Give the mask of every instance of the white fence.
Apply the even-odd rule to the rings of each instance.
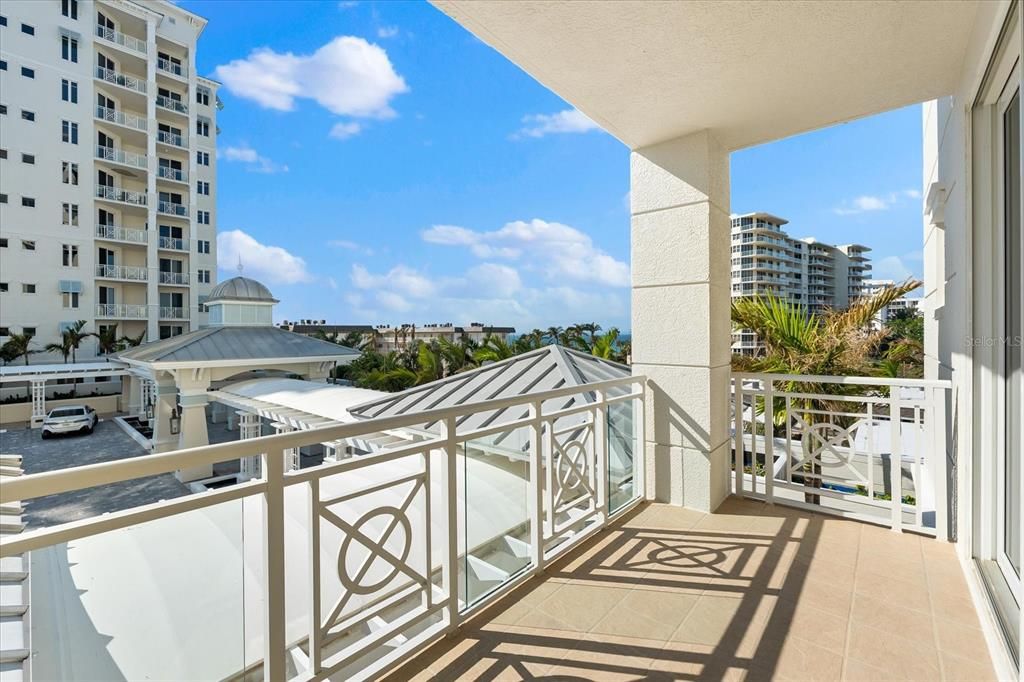
[[[472,611],[500,596],[644,498],[644,377],[630,377],[508,398],[29,475],[1,487],[0,505],[253,456],[261,457],[262,479],[29,532],[0,540],[0,558],[34,550],[45,563],[52,547],[61,562],[71,558],[76,576],[94,575],[85,591],[93,608],[105,606],[104,593],[133,612],[108,623],[97,656],[117,652],[119,673],[128,679],[173,675],[181,664],[193,678],[286,680],[363,679],[379,677],[452,630]],[[381,433],[402,435],[369,454],[354,454],[317,466],[287,472],[287,451],[323,443],[368,442]],[[189,636],[187,651],[161,641],[160,630]],[[224,557],[239,546],[243,549],[237,579]],[[195,605],[171,609],[175,622],[164,622],[168,601]],[[242,506],[237,521],[224,515],[232,502]],[[70,647],[77,633],[68,631],[56,646]],[[218,620],[228,608],[224,604],[240,605],[233,618]],[[224,655],[239,638],[242,651]],[[218,587],[226,574],[233,591]],[[130,549],[117,550],[119,536]],[[80,599],[72,584],[70,600]]]
[[[950,382],[908,379],[733,373],[733,482],[735,494],[843,516],[946,538],[948,533],[947,492],[950,469],[946,452],[948,432],[944,406]]]

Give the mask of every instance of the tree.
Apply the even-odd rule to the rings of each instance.
[[[545,335],[549,343],[556,345],[559,345],[564,338],[564,329],[560,326],[552,326],[547,329]]]
[[[911,309],[904,309],[895,312],[888,320],[885,325],[885,330],[892,339],[906,339],[923,344],[924,340],[924,317],[919,311]]]
[[[21,333],[23,334],[11,334],[8,341],[4,345],[5,353],[5,357],[11,357],[13,361],[19,358],[23,358],[26,366],[28,365],[29,356],[41,352],[31,348],[33,334]]]
[[[517,354],[513,346],[502,336],[488,335],[481,346],[474,352],[474,358],[478,363],[493,362],[507,359]]]
[[[72,352],[70,340],[67,331],[61,333],[61,343],[49,343],[44,346],[44,351],[62,355],[64,363],[67,364],[69,358]]]
[[[77,361],[76,355],[82,341],[92,335],[83,331],[87,324],[87,320],[78,320],[62,333],[62,337],[66,335],[70,349],[72,362]]]
[[[130,348],[139,346],[143,341],[146,335],[146,331],[144,330],[134,337],[128,335],[122,336],[119,340],[119,345],[123,348]]]
[[[119,345],[117,335],[117,323],[103,328],[98,332],[92,334],[97,340],[97,349],[100,355],[108,355],[114,353],[119,349]]]
[[[893,301],[920,286],[920,281],[909,279],[901,284],[885,288],[871,297],[858,299],[847,310],[828,312],[822,315],[809,314],[804,307],[772,295],[734,299],[730,313],[735,329],[751,329],[765,346],[765,354],[751,363],[752,371],[787,374],[844,376],[877,373],[870,363],[873,352],[885,336],[885,331],[870,332],[869,325],[879,312]],[[833,395],[856,395],[864,392],[865,387],[836,384],[818,384],[811,382],[785,382],[785,392]],[[827,399],[792,399],[806,414],[812,425],[828,418],[827,412],[843,412],[843,401],[831,401]],[[821,487],[821,465],[816,463],[808,467],[810,486]],[[784,402],[780,402],[775,412],[777,422],[780,427],[787,415]],[[805,500],[818,505],[820,495],[808,493]],[[754,406],[763,413],[764,404]]]

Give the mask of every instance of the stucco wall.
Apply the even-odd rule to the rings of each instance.
[[[66,405],[89,405],[101,415],[109,415],[120,411],[121,395],[89,397],[62,400],[46,401],[46,411]],[[0,424],[11,424],[29,422],[31,415],[31,403],[12,404],[0,405]]]

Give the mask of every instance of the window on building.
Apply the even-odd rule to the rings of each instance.
[[[210,224],[210,212],[201,210],[197,212],[197,222],[200,224]]]
[[[21,245],[22,243],[22,249],[28,251],[34,251],[36,248],[36,242],[31,240],[22,240]]]
[[[198,135],[205,136],[209,136],[209,122],[201,120],[197,120],[196,124],[196,131]]]
[[[8,151],[5,149],[0,149],[0,159],[7,159],[8,157]]]
[[[78,245],[63,244],[62,247],[62,265],[65,267],[79,267],[79,260]]]
[[[211,271],[208,269],[197,269],[197,279],[199,283],[210,283],[211,279]]]
[[[63,224],[77,227],[79,224],[79,208],[78,204],[64,203],[62,204],[63,218]]]
[[[21,202],[23,207],[29,207],[34,208],[36,204],[34,198],[27,197],[23,197]]]
[[[0,204],[4,204],[8,203],[7,194],[4,193],[0,193]]]
[[[62,180],[63,184],[78,185],[79,175],[79,169],[77,163],[62,161]]]
[[[197,253],[210,254],[210,240],[196,240],[197,248]]]
[[[197,103],[204,105],[209,105],[209,98],[210,94],[209,91],[203,88],[197,88],[197,94],[196,99]]]
[[[22,22],[21,27],[22,33],[29,35],[35,35],[35,30],[33,26],[23,23]]]
[[[62,85],[61,96],[63,101],[74,103],[78,102],[78,83],[67,79],[62,79]]]
[[[3,104],[0,104],[0,115],[6,115],[7,113],[7,105]]]
[[[22,327],[22,333],[29,336],[35,336],[37,331],[36,327]]]
[[[3,27],[7,26],[7,19],[4,15],[0,15],[0,26],[4,26]]]
[[[34,79],[35,75],[35,71],[33,69],[26,67],[21,67],[21,75],[30,79]]]
[[[36,284],[32,283],[22,283],[22,294],[36,294]]]
[[[6,60],[0,60],[0,71],[6,71],[7,69],[7,64]]]
[[[5,238],[0,238],[0,248],[7,248],[8,246],[8,238],[4,237]]]
[[[5,282],[0,282],[0,293],[8,293],[9,289],[9,283]],[[0,329],[0,336],[7,336],[6,327]]]
[[[62,36],[62,47],[61,51],[62,59],[75,63],[78,63],[78,41],[68,36]]]
[[[78,144],[78,124],[63,119],[62,124],[62,141],[67,143]]]
[[[35,120],[35,113],[31,111],[26,110],[22,110],[21,115],[22,119],[27,121],[34,122]]]
[[[197,193],[201,195],[210,195],[210,183],[202,181],[197,181]]]
[[[34,165],[35,163],[35,156],[30,154],[22,153],[21,158],[22,162],[27,164]]]
[[[62,292],[62,298],[63,308],[68,309],[75,309],[79,308],[79,298],[80,294],[77,292]]]
[[[209,166],[210,161],[210,157],[208,152],[197,151],[197,165]]]
[[[62,0],[62,15],[71,19],[76,20],[78,19],[78,0]]]

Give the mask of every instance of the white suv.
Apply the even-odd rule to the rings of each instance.
[[[42,438],[46,439],[55,434],[83,431],[88,434],[92,433],[98,420],[94,409],[84,405],[76,405],[54,408],[44,419],[41,434]]]

